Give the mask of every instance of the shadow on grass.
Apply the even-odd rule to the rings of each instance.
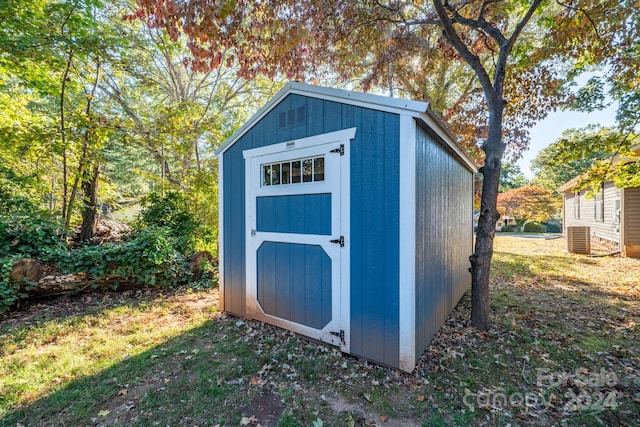
[[[57,321],[71,323],[79,321],[89,316],[99,315],[109,310],[120,308],[143,308],[148,305],[156,303],[163,295],[168,295],[176,291],[167,290],[163,292],[158,289],[146,289],[139,292],[131,291],[97,291],[84,294],[70,294],[38,300],[27,301],[22,305],[10,311],[0,314],[0,334],[6,333],[11,330],[22,327],[28,327],[51,321]]]
[[[83,425],[95,423],[114,426],[173,424],[203,425],[221,423],[237,425],[241,416],[238,409],[248,402],[248,389],[241,384],[229,385],[236,378],[254,374],[259,370],[261,361],[244,341],[230,339],[228,330],[223,334],[224,344],[219,343],[221,325],[218,320],[210,320],[204,324],[136,356],[124,359],[98,374],[74,380],[62,388],[23,407],[11,411],[0,421],[0,425]]]

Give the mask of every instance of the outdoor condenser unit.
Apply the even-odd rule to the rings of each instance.
[[[590,227],[582,226],[568,226],[567,229],[567,246],[568,252],[578,254],[590,254]]]

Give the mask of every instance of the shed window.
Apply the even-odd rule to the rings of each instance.
[[[267,186],[303,183],[325,181],[324,156],[306,158],[261,165],[262,171],[262,185]]]
[[[603,188],[596,194],[595,199],[595,208],[594,217],[596,221],[603,222],[604,220],[604,188]]]
[[[573,197],[574,203],[574,219],[580,219],[580,193],[578,192],[579,193],[574,193],[574,199]]]

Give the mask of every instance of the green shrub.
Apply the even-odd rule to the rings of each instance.
[[[14,260],[22,257],[21,253],[16,255],[0,257],[0,314],[13,306],[17,301],[23,297],[20,293],[20,284],[8,280],[10,274],[12,270]]]
[[[51,253],[65,248],[66,244],[59,236],[59,232],[62,228],[57,221],[43,213],[15,212],[10,214],[0,215],[0,258],[7,257],[11,255],[21,254],[29,257],[48,258]]]
[[[548,233],[560,233],[562,232],[562,228],[560,224],[556,223],[546,223],[546,229]]]
[[[535,222],[529,222],[525,224],[524,228],[524,232],[541,233],[542,233],[546,232],[547,228],[542,224]]]
[[[171,236],[171,230],[164,227],[150,227],[138,233],[133,239],[123,243],[108,243],[101,246],[85,246],[72,250],[60,257],[58,264],[66,273],[74,273],[85,272],[92,280],[99,280],[109,277],[114,277],[130,283],[151,286],[169,287],[187,281],[190,277],[188,264],[178,249],[177,239]]]
[[[175,230],[169,226],[148,226],[123,243],[109,243],[99,246],[90,245],[69,249],[66,244],[58,235],[60,228],[55,220],[41,213],[14,213],[0,216],[0,312],[5,311],[26,295],[20,294],[21,284],[8,281],[15,259],[32,258],[57,265],[66,274],[84,272],[91,279],[96,281],[108,278],[114,279],[114,286],[119,282],[127,282],[139,285],[169,287],[188,281],[191,276],[190,268],[181,251],[185,249],[185,239],[175,235]],[[181,231],[186,233],[192,225],[179,223],[173,225],[178,228],[184,226]],[[180,221],[181,215],[172,215],[174,221]]]
[[[197,218],[196,214],[190,210],[190,200],[184,195],[174,191],[170,191],[163,197],[157,193],[151,193],[143,198],[142,203],[142,208],[135,225],[139,230],[143,230],[149,227],[162,227],[170,230],[172,235],[176,237],[177,241],[177,247],[182,253],[186,254],[195,252],[198,241],[206,237],[210,232]]]
[[[515,225],[506,225],[501,228],[502,233],[503,232],[514,232],[518,231],[517,226]]]
[[[0,312],[6,311],[25,295],[20,294],[21,284],[8,281],[15,260],[25,258],[36,258],[49,261],[57,258],[59,253],[66,249],[66,245],[59,235],[61,228],[58,222],[47,214],[36,209],[33,213],[19,210],[10,211],[0,215]]]

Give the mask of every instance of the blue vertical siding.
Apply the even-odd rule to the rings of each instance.
[[[420,357],[432,338],[444,323],[449,314],[469,286],[471,278],[468,269],[470,265],[468,258],[472,252],[473,238],[473,174],[446,151],[430,133],[418,126],[416,144],[416,299],[416,361]]]
[[[320,246],[274,242],[264,242],[257,251],[258,300],[265,313],[273,316],[317,329],[321,329],[332,320],[331,279],[331,261],[329,257]]]
[[[356,109],[348,119],[360,124],[356,134],[357,139],[351,146],[351,294],[351,352],[393,366],[399,366],[399,286],[399,116],[387,114],[365,109]]]
[[[357,127],[355,139],[351,143],[351,236],[346,236],[350,244],[351,268],[350,290],[351,294],[351,353],[391,366],[398,366],[399,352],[398,270],[399,266],[399,115],[292,94],[284,99],[224,153],[224,258],[225,310],[241,316],[245,314],[245,191],[243,150],[353,127]],[[306,109],[306,120],[303,125],[278,130],[278,114],[304,105]]]
[[[224,200],[223,207],[224,211],[223,224],[225,238],[223,242],[224,260],[224,306],[226,311],[241,316],[245,316],[245,234],[246,224],[245,220],[244,169],[244,161],[242,150],[238,150],[234,147],[224,153],[223,169],[224,177]]]

